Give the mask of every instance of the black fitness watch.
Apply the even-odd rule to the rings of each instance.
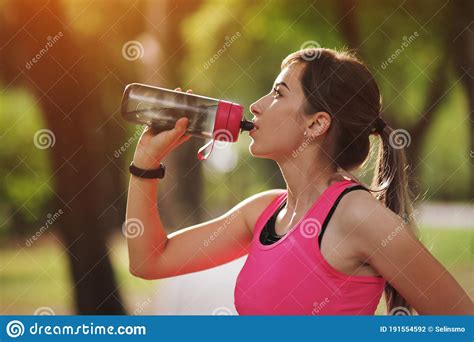
[[[130,173],[137,177],[149,179],[163,178],[165,174],[165,165],[162,163],[160,163],[160,167],[156,169],[147,170],[139,168],[133,164],[133,162],[129,165],[129,169]]]

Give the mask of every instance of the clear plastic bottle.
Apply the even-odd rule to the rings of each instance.
[[[208,139],[226,140],[232,142],[237,141],[239,134],[233,134],[236,130],[252,130],[253,124],[249,121],[243,120],[243,107],[237,104],[202,96],[175,91],[167,89],[134,83],[126,86],[123,96],[121,109],[123,117],[127,120],[135,123],[148,125],[158,132],[173,129],[176,121],[182,117],[187,117],[189,121],[187,133],[193,136]],[[227,137],[215,137],[218,129],[228,131]],[[221,135],[226,135],[223,131]]]
[[[212,139],[211,144],[216,140],[231,142],[236,142],[241,131],[250,131],[253,127],[253,122],[243,119],[243,107],[238,104],[202,96],[136,83],[125,86],[121,107],[122,116],[128,121],[135,123],[148,125],[157,133],[166,130],[173,129],[177,120],[186,116],[189,120],[187,134],[197,137],[208,139]],[[206,159],[208,155],[203,156],[200,150],[198,155],[199,159]],[[206,144],[203,149],[210,145]]]

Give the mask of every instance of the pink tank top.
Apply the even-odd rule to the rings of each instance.
[[[263,245],[259,238],[265,224],[287,196],[286,191],[275,199],[263,212],[256,223],[248,257],[237,278],[234,294],[234,302],[237,312],[241,315],[373,315],[379,302],[385,286],[385,278],[374,276],[352,276],[341,272],[332,267],[323,257],[319,249],[318,236],[322,225],[335,202],[345,189],[358,184],[351,180],[344,180],[331,184],[318,198],[309,210],[296,225],[278,241],[269,245]]]

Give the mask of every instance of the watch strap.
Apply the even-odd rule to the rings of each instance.
[[[130,173],[138,177],[143,178],[150,179],[163,178],[165,174],[165,165],[162,163],[160,163],[160,167],[156,169],[153,169],[147,170],[139,168],[133,164],[133,162],[129,165],[129,169]]]

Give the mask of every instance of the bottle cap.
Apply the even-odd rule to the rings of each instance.
[[[212,137],[212,140],[200,148],[197,155],[199,160],[206,160],[212,151],[214,143],[217,140],[227,142],[235,142],[237,141],[242,127],[243,107],[239,104],[221,100],[218,104]],[[206,153],[203,152],[210,147],[209,151]],[[249,127],[248,123],[245,127]]]

